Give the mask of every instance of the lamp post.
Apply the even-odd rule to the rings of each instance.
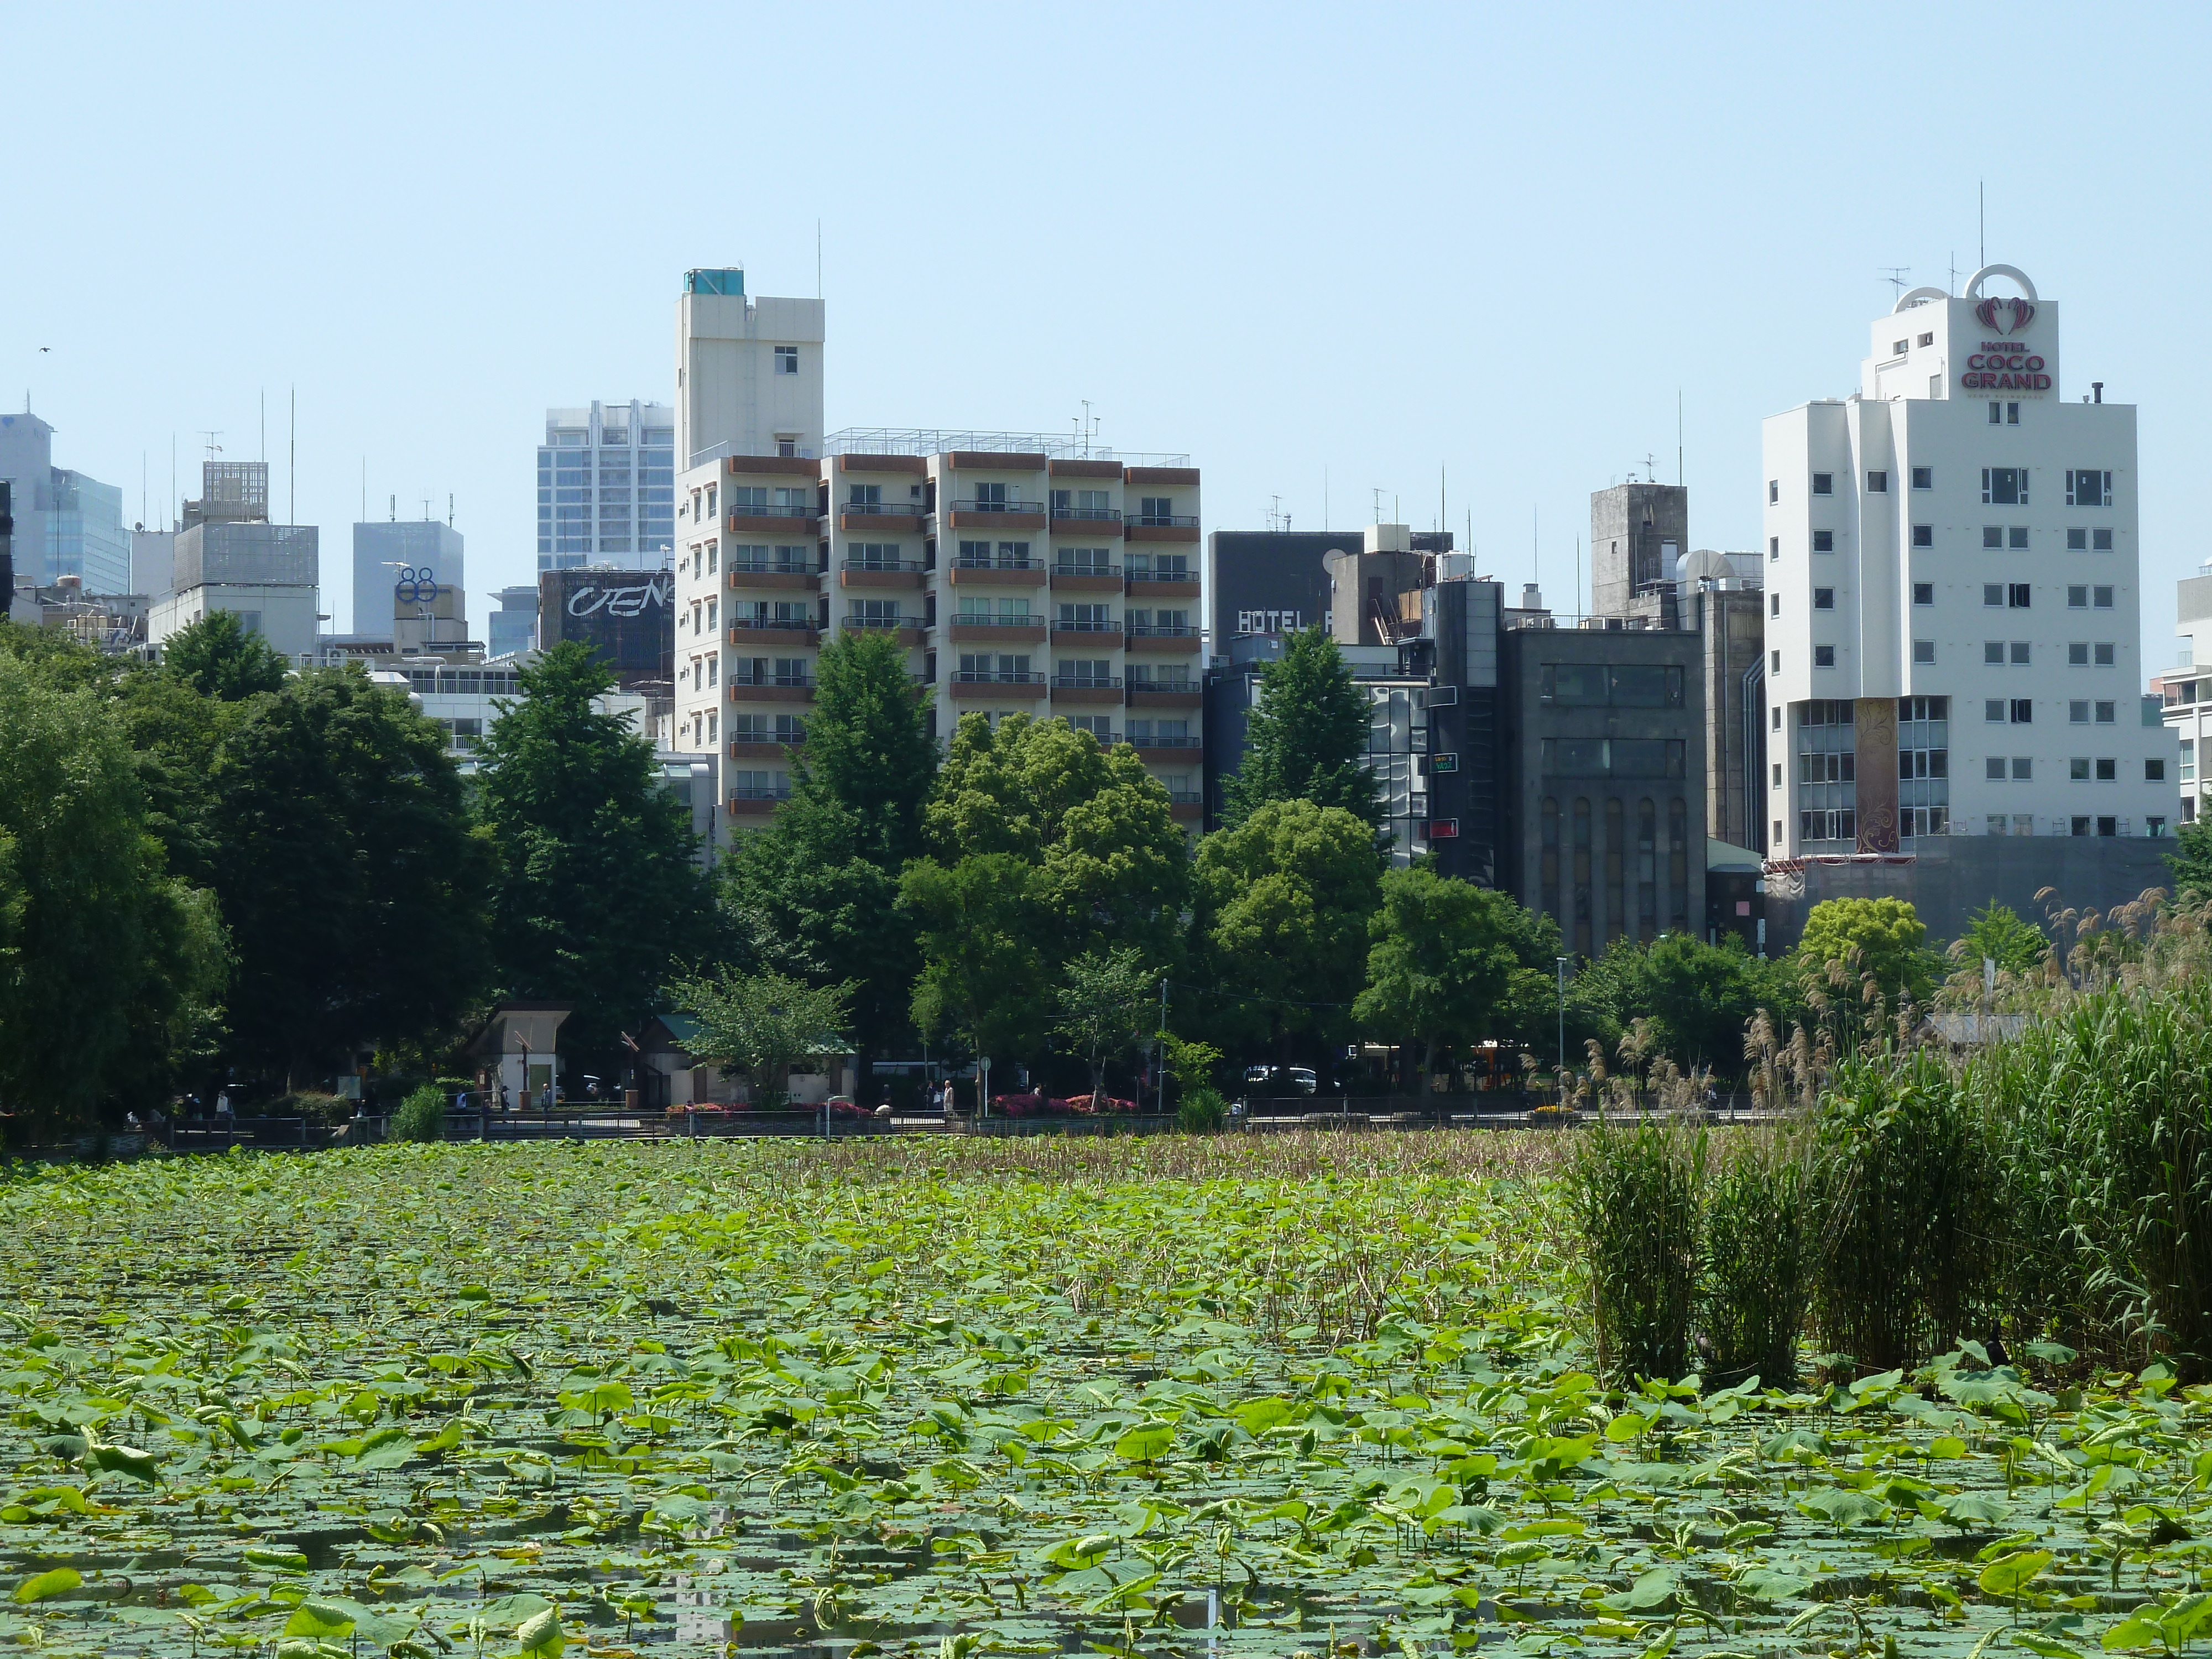
[[[1563,955],[1555,957],[1559,994],[1558,1018],[1559,1071],[1562,1079],[1560,1085],[1563,1096],[1565,1066],[1564,1039],[1565,994],[1569,958]]]

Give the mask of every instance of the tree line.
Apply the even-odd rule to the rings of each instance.
[[[366,1052],[381,1070],[434,1073],[498,998],[573,1002],[561,1043],[569,1063],[612,1080],[647,1018],[678,1006],[698,1018],[715,1057],[748,1061],[759,1080],[834,1042],[872,1062],[927,1051],[956,1065],[989,1054],[1003,1085],[1019,1066],[1069,1090],[1133,1086],[1139,1043],[1165,1027],[1177,1083],[1233,1090],[1253,1061],[1332,1075],[1357,1042],[1393,1044],[1397,1085],[1422,1088],[1495,1043],[1550,1064],[1638,1024],[1685,1064],[1739,1071],[1746,1027],[1760,1007],[1785,1028],[1818,988],[1813,967],[1853,953],[1895,994],[1923,998],[1943,971],[1907,905],[1821,906],[1797,957],[1768,962],[1688,936],[1614,945],[1569,982],[1561,1030],[1557,924],[1500,893],[1390,863],[1367,750],[1369,703],[1326,632],[1305,631],[1268,666],[1220,828],[1191,843],[1136,752],[1053,719],[962,717],[942,750],[894,642],[855,633],[824,649],[787,804],[703,872],[684,803],[661,787],[651,743],[594,704],[611,682],[582,647],[560,647],[521,672],[520,696],[462,769],[439,726],[356,666],[298,671],[221,614],[174,637],[159,666],[104,657],[41,631],[0,628],[0,1104],[39,1131],[229,1083],[268,1092],[311,1086]]]

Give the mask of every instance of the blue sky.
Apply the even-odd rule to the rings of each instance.
[[[670,395],[673,297],[686,267],[741,262],[754,293],[812,294],[820,222],[830,422],[1067,430],[1087,398],[1117,447],[1188,452],[1203,469],[1208,528],[1261,528],[1274,497],[1302,527],[1367,520],[1377,490],[1415,526],[1471,524],[1480,568],[1565,599],[1589,492],[1645,465],[1673,479],[1679,389],[1695,543],[1741,549],[1758,538],[1759,417],[1854,386],[1867,323],[1890,303],[1887,266],[1939,285],[1976,264],[1976,183],[1988,182],[1988,258],[2021,265],[2065,311],[2068,384],[2140,405],[2146,669],[2172,662],[2172,581],[2211,554],[2190,495],[2212,445],[2195,289],[2206,279],[2209,9],[2155,6],[1079,7],[696,6],[8,7],[4,9],[12,204],[0,272],[0,397],[55,423],[58,460],[124,486],[127,520],[167,511],[172,439],[188,485],[212,428],[230,459],[253,459],[265,389],[273,495],[283,508],[288,398],[298,388],[297,517],[324,526],[325,598],[343,623],[364,459],[372,516],[454,500],[479,621],[490,590],[534,572],[534,447],[545,405]]]

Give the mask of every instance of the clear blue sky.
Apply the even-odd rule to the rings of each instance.
[[[2065,309],[2068,382],[2140,405],[2146,669],[2172,662],[2172,581],[2211,553],[2190,495],[2212,448],[2207,333],[2190,317],[2206,261],[2209,8],[2134,6],[1571,7],[477,5],[127,7],[17,3],[1,11],[14,185],[0,279],[0,398],[31,401],[58,428],[57,460],[124,486],[128,519],[165,515],[172,435],[187,482],[213,428],[231,459],[253,459],[264,388],[274,496],[284,508],[287,398],[298,387],[297,517],[324,526],[325,599],[343,621],[363,457],[373,516],[456,497],[477,619],[490,590],[534,572],[534,447],[546,405],[671,395],[673,298],[686,267],[742,262],[754,293],[812,294],[820,220],[830,423],[1066,429],[1087,397],[1118,447],[1188,451],[1204,469],[1207,527],[1260,528],[1273,497],[1307,527],[1365,522],[1376,486],[1417,526],[1433,523],[1442,466],[1452,527],[1473,532],[1481,568],[1517,583],[1532,568],[1563,603],[1589,494],[1656,458],[1671,480],[1680,390],[1695,543],[1742,549],[1758,538],[1759,417],[1854,386],[1867,323],[1890,302],[1885,266],[1937,284],[1976,264],[1976,181],[1988,180],[1988,258],[2021,265]]]

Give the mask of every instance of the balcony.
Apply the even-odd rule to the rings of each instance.
[[[898,644],[909,647],[919,646],[924,642],[926,625],[920,617],[849,615],[843,618],[841,626],[842,630],[894,634]]]
[[[1052,566],[1050,585],[1054,590],[1074,592],[1120,592],[1123,587],[1123,573],[1118,565],[1079,565],[1060,562]]]
[[[1154,653],[1194,654],[1200,647],[1200,630],[1195,624],[1131,624],[1127,629],[1128,649]]]
[[[727,743],[728,757],[733,759],[782,760],[787,758],[790,750],[804,747],[804,733],[799,732],[787,740],[773,739],[763,737],[735,738]]]
[[[1201,750],[1201,738],[1194,735],[1162,737],[1158,736],[1130,737],[1127,741],[1143,755],[1159,754],[1164,760],[1195,756]]]
[[[956,616],[949,621],[950,636],[952,642],[969,642],[1000,645],[1045,643],[1047,636],[1046,619],[1040,615],[1013,619],[974,616]]]
[[[1057,647],[1079,647],[1091,646],[1107,649],[1118,648],[1121,642],[1122,625],[1119,620],[1090,621],[1073,621],[1060,618],[1052,623],[1052,642]]]
[[[1199,579],[1187,569],[1170,567],[1164,570],[1129,570],[1125,589],[1131,600],[1195,598],[1200,597],[1200,588]]]
[[[843,588],[884,588],[918,591],[926,586],[926,568],[921,562],[879,559],[866,560],[848,558],[840,562],[839,584]]]
[[[1201,704],[1201,687],[1196,680],[1133,680],[1127,684],[1127,702],[1131,708],[1196,708]]]
[[[818,575],[811,567],[763,562],[730,564],[727,568],[726,584],[730,588],[741,590],[819,591]]]
[[[958,700],[988,700],[995,697],[1010,696],[1031,701],[1047,695],[1046,675],[1039,671],[956,671],[951,677],[952,696]]]
[[[738,647],[814,647],[820,643],[818,629],[811,621],[769,617],[732,617],[728,622],[727,643]]]
[[[818,519],[813,507],[750,504],[731,509],[725,519],[728,533],[793,534],[802,529],[811,537]]]
[[[953,585],[975,584],[1042,587],[1047,581],[1045,562],[1038,558],[1006,556],[988,562],[957,560],[946,573]]]
[[[812,674],[767,675],[757,678],[748,677],[733,677],[726,681],[727,700],[732,702],[808,702],[814,699],[816,682]]]
[[[772,813],[779,805],[790,799],[793,793],[788,787],[779,789],[732,789],[727,798],[727,810],[731,814],[763,815]]]
[[[1042,530],[1048,527],[1047,507],[1044,502],[1012,500],[998,501],[957,498],[950,503],[950,525],[952,529]]]
[[[1195,543],[1200,539],[1199,520],[1196,515],[1153,514],[1130,517],[1123,525],[1126,540],[1141,543]]]
[[[1052,681],[1052,700],[1054,703],[1085,704],[1117,704],[1122,700],[1122,681],[1120,676],[1072,676],[1061,675]]]
[[[924,528],[922,510],[919,503],[843,503],[836,507],[838,529],[842,531],[868,534],[919,534]]]
[[[1054,533],[1079,534],[1092,526],[1121,525],[1123,517],[1121,510],[1109,507],[1055,507],[1049,512]]]

